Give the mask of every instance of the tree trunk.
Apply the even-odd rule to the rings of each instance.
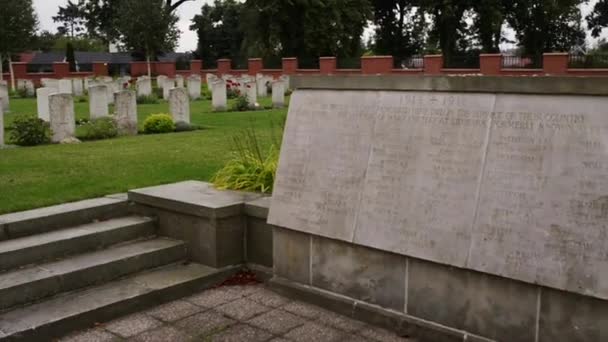
[[[146,56],[147,65],[148,77],[151,78],[151,69],[150,56],[148,53]]]
[[[8,62],[9,60],[9,68],[11,83],[11,88],[14,92],[16,90],[14,73],[13,71],[12,58],[9,53]]]

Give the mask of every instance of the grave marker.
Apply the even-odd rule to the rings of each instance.
[[[62,79],[58,81],[58,87],[59,93],[68,94],[73,94],[72,81],[71,79]]]
[[[137,112],[137,97],[135,92],[131,90],[125,90],[115,93],[115,116],[119,132],[119,134],[126,135],[136,135],[138,131]]]
[[[189,97],[188,93],[186,89],[182,87],[183,88],[174,88],[170,90],[170,96],[169,100],[170,112],[174,122],[183,122],[190,123],[190,106]]]
[[[285,105],[285,82],[282,80],[274,80],[272,83],[272,99],[273,107],[276,108],[283,108]]]
[[[50,126],[52,133],[51,142],[59,143],[67,139],[74,138],[75,130],[75,119],[73,98],[71,94],[61,93],[49,95],[50,121]]]
[[[51,121],[50,120],[49,98],[50,94],[57,93],[58,91],[56,88],[42,87],[36,90],[37,106],[38,118],[39,118],[47,122]]]
[[[104,85],[96,85],[89,88],[89,100],[90,118],[93,119],[97,118],[106,117],[109,115],[108,102],[109,102],[107,98],[108,94],[108,87]]]
[[[191,99],[194,100],[199,99],[201,96],[201,79],[200,75],[190,75],[188,78],[188,92]]]
[[[212,87],[212,107],[214,111],[223,111],[227,109],[227,99],[226,82],[222,79],[217,78],[211,85]]]

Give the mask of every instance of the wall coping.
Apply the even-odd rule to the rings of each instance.
[[[357,75],[343,75],[339,76],[294,76],[291,80],[292,89],[362,90],[429,91],[440,91],[490,93],[540,94],[551,95],[583,95],[608,96],[608,77],[595,76],[591,77],[567,76],[542,76],[538,77],[522,76],[418,76],[419,75],[404,77],[397,75],[369,76]]]

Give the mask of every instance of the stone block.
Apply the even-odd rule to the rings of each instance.
[[[50,120],[50,116],[49,97],[50,94],[59,92],[55,88],[41,87],[36,90],[37,106],[38,118],[39,118],[47,122],[51,121]]]
[[[416,317],[466,331],[500,341],[534,341],[535,334],[538,293],[537,287],[516,281],[453,267],[446,266],[409,258],[408,263],[408,280],[407,313]]]
[[[405,298],[406,258],[398,255],[325,238],[312,237],[312,285],[327,290],[370,303],[375,304],[398,311],[403,311]]]
[[[274,271],[275,275],[297,282],[310,285],[311,281],[310,269],[311,257],[311,235],[277,227],[274,227],[273,236],[273,245]]]
[[[608,302],[605,300],[597,299],[563,291],[549,289],[544,287],[541,291],[541,299],[538,340],[540,342],[573,342],[604,341],[608,341]]]
[[[183,122],[190,123],[190,101],[189,97],[188,92],[185,88],[181,87],[170,89],[169,94],[169,101],[170,113],[172,117],[174,122]]]
[[[246,258],[248,263],[257,264],[271,268],[273,265],[273,227],[265,222],[267,220],[254,217],[248,217],[247,219]]]
[[[51,141],[58,143],[64,140],[64,139],[73,138],[75,133],[75,123],[74,102],[71,94],[61,93],[56,94],[49,95],[50,121],[50,125],[52,132]]]
[[[183,88],[184,86],[184,77],[181,75],[176,75],[175,78],[175,87],[179,88]]]
[[[251,80],[244,83],[244,88],[245,92],[243,93],[246,95],[250,108],[255,108],[257,104],[257,83]]]
[[[201,96],[201,79],[200,75],[190,75],[188,78],[188,85],[187,83],[188,92],[190,99],[195,100],[199,99]]]
[[[107,117],[109,114],[108,104],[109,102],[107,98],[108,94],[108,87],[105,85],[93,85],[88,89],[89,97],[89,104],[90,118],[93,119]]]
[[[152,94],[152,82],[150,78],[146,76],[142,76],[137,79],[137,95],[140,96],[151,96]]]
[[[175,79],[171,78],[165,78],[164,81],[162,88],[163,92],[163,99],[167,101],[169,101],[170,94],[170,90],[174,88],[175,88]]]
[[[138,132],[137,100],[135,91],[129,90],[125,90],[115,93],[115,117],[119,133],[123,135],[136,135]]]
[[[66,94],[73,94],[73,87],[72,80],[70,79],[62,79],[58,81],[58,87],[59,93]]]
[[[158,75],[156,79],[157,87],[161,89],[163,89],[165,84],[165,82],[167,78],[167,76],[162,75]]]
[[[273,82],[273,77],[271,76],[261,74],[257,74],[256,77],[256,83],[258,94],[256,94],[260,97],[267,97],[268,95],[268,89],[271,85],[272,80]]]
[[[34,96],[36,93],[34,84],[32,80],[26,79],[20,79],[18,80],[17,81],[17,88],[21,90],[24,90],[27,96]]]
[[[246,215],[266,220],[267,219],[271,201],[271,196],[265,196],[255,200],[245,203],[245,211]]]
[[[285,105],[285,92],[286,88],[285,84],[286,83],[281,80],[276,80],[272,82],[272,99],[273,107],[276,108],[283,108]]]
[[[227,109],[227,95],[226,82],[222,79],[216,79],[211,83],[212,99],[212,107],[214,111],[223,111]]]
[[[72,84],[73,92],[75,96],[83,96],[84,94],[83,79],[79,78],[74,78],[76,79],[72,79]]]

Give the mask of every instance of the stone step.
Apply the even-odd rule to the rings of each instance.
[[[147,240],[124,244],[103,250],[79,255],[59,261],[37,265],[6,273],[0,275],[0,310],[28,303],[60,293],[110,281],[136,272],[161,266],[181,260],[185,257],[185,246],[183,242],[166,238],[156,238]]]
[[[219,284],[237,271],[238,266],[219,270],[198,264],[187,264],[181,263],[167,266],[138,274],[102,285],[58,296],[39,303],[0,314],[0,341],[50,341],[72,331],[89,327],[96,323],[108,321],[123,315],[164,303]]]
[[[55,259],[66,256],[103,248],[114,244],[142,237],[151,236],[155,234],[155,220],[147,217],[130,216],[117,218],[106,221],[95,222],[83,225],[5,241],[0,241],[0,270],[6,270],[38,262]]]
[[[32,235],[92,222],[95,220],[103,220],[128,215],[129,203],[125,196],[98,198],[63,204],[37,209],[2,215],[0,215],[0,241]]]

